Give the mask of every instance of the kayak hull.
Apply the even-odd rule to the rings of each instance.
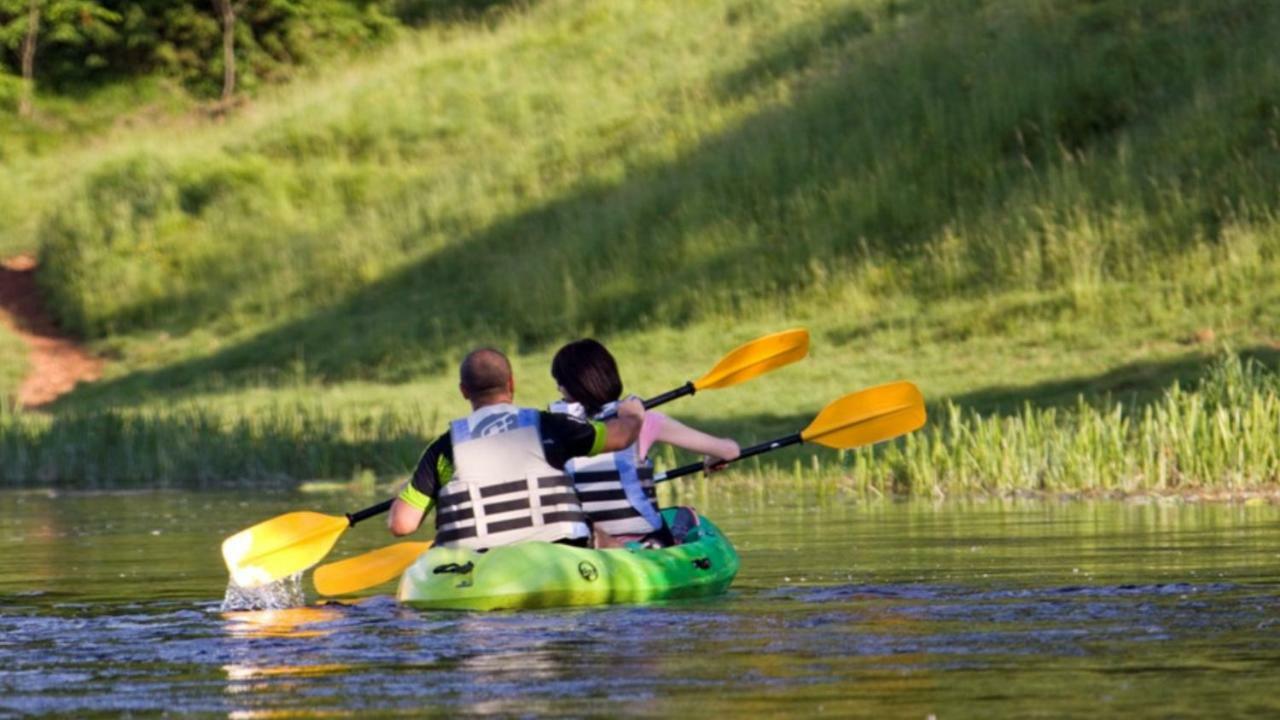
[[[724,594],[739,570],[739,558],[731,543],[714,524],[703,517],[681,546],[659,549],[635,548],[596,550],[542,542],[529,542],[495,548],[483,553],[461,548],[431,547],[402,575],[397,595],[399,602],[423,609],[476,610],[524,609],[648,602]],[[674,510],[663,510],[669,522]]]

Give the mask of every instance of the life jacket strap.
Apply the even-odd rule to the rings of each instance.
[[[491,522],[487,524],[486,528],[489,535],[532,527],[535,523],[531,517],[520,517],[508,520]],[[439,531],[436,535],[435,542],[439,544],[444,544],[477,537],[478,533],[474,525]],[[560,511],[543,514],[544,524],[564,522],[586,522],[587,518],[586,514],[580,511]]]
[[[436,541],[441,544],[479,537],[482,530],[485,536],[561,522],[587,522],[587,514],[582,511],[571,479],[566,476],[548,476],[512,481],[478,488],[449,492],[447,485],[440,495],[436,521],[437,529]],[[501,520],[486,520],[486,518],[526,510],[525,516]],[[526,493],[521,497],[485,502],[485,499],[506,496],[521,492]],[[560,506],[572,509],[545,511]]]

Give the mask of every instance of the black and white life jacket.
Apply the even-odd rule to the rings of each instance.
[[[454,470],[453,478],[438,490],[435,542],[442,545],[482,549],[533,540],[553,541],[589,537],[586,518],[568,474],[549,465],[543,450],[538,411],[507,404],[485,406],[467,417],[450,423]]]
[[[664,525],[658,509],[652,462],[639,458],[638,441],[625,449],[590,457],[576,458],[568,462],[565,468],[572,478],[584,511],[592,524],[612,535],[644,535],[661,529]],[[585,419],[586,413],[580,404],[560,401],[552,404],[550,411]],[[614,410],[616,402],[603,407],[600,414],[605,415]]]

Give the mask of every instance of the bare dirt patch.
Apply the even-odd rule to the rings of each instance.
[[[103,361],[91,355],[71,339],[62,334],[45,311],[35,279],[38,264],[31,255],[20,255],[0,262],[0,320],[27,344],[30,353],[28,374],[18,390],[17,402],[23,408],[38,408],[71,391],[77,383],[94,381],[101,377]]]

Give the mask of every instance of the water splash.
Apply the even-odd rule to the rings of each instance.
[[[302,583],[302,573],[299,572],[277,581],[253,588],[244,588],[232,581],[228,583],[220,611],[263,610],[286,609],[306,605],[305,592]]]

